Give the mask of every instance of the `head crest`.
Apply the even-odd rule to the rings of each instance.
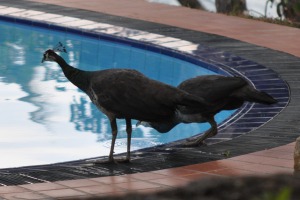
[[[62,52],[67,53],[66,48],[61,42],[57,42],[59,43],[52,49],[48,49],[43,55],[42,62],[41,60],[42,64],[44,61],[52,61],[56,62],[57,56],[55,52],[55,51],[58,52]]]
[[[66,48],[61,42],[57,42],[59,43],[51,50],[58,52],[62,52],[67,53]]]

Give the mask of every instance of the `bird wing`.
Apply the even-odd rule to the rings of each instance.
[[[237,90],[247,85],[248,83],[243,79],[239,77],[229,77],[218,75],[210,75],[206,76],[200,76],[190,79],[187,80],[181,83],[178,87],[179,88],[189,93],[205,99],[206,101],[211,102],[218,102],[228,98]]]
[[[205,76],[200,76],[184,81],[177,87],[189,93],[205,100],[209,104],[206,108],[206,110],[203,110],[203,107],[192,107],[186,106],[180,107],[180,113],[191,114],[201,113],[204,114],[213,114],[217,113],[221,110],[226,109],[230,109],[228,110],[234,109],[240,106],[244,101],[234,98],[233,96],[236,91],[248,84],[245,80],[239,77],[227,77],[219,75],[209,75]]]
[[[98,104],[110,112],[115,114],[116,118],[128,118],[146,121],[157,121],[173,115],[177,104],[180,104],[181,99],[190,99],[184,95],[190,96],[189,95],[178,89],[154,80],[149,79],[139,72],[132,70],[111,70],[94,77],[91,82],[91,87],[97,98]]]

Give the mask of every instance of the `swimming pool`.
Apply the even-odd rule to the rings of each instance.
[[[116,41],[109,41],[80,36],[69,32],[57,31],[19,24],[0,21],[0,51],[2,56],[0,60],[0,110],[4,113],[0,115],[0,154],[3,162],[0,163],[0,168],[45,164],[67,161],[105,155],[109,153],[111,138],[111,132],[108,119],[92,104],[87,96],[68,81],[57,64],[47,62],[41,64],[42,55],[44,51],[55,46],[57,42],[62,42],[67,46],[68,54],[61,54],[72,66],[87,70],[95,70],[111,68],[131,68],[140,71],[149,77],[176,86],[182,81],[198,75],[214,74],[216,73],[195,64],[156,52],[134,47],[129,44],[122,44]],[[208,129],[208,124],[179,125],[167,134],[161,134],[149,128],[133,126],[132,150],[149,147],[182,139],[195,135]],[[126,152],[126,134],[124,120],[118,120],[119,129],[118,138],[116,142],[115,153]],[[224,111],[217,115],[216,119],[218,123],[231,116],[234,111]]]

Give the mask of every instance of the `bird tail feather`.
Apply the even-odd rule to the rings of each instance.
[[[265,104],[270,105],[278,102],[277,100],[272,97],[272,96],[265,92],[257,90],[253,88],[248,88],[248,91],[244,93],[245,95],[244,99],[247,101],[257,103]]]

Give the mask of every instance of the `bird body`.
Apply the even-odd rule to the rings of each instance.
[[[91,92],[87,92],[93,102],[108,111],[114,114],[116,118],[123,118],[140,119],[150,121],[159,121],[173,114],[177,105],[194,105],[199,104],[198,99],[176,88],[148,78],[136,70],[126,69],[106,69],[108,70],[99,71],[90,78],[90,87]]]
[[[211,111],[206,113],[216,114],[222,110],[231,110],[236,109],[243,105],[244,102],[252,102],[266,104],[272,104],[277,102],[273,97],[262,91],[256,89],[244,79],[240,77],[230,77],[219,75],[207,75],[205,76],[199,76],[187,80],[178,85],[178,88],[196,96],[203,98],[205,102],[210,102],[210,106],[206,109]],[[196,113],[202,109],[198,107],[191,109],[187,107],[181,109],[181,112],[187,112]]]
[[[219,112],[223,110],[231,110],[236,109],[243,105],[246,102],[250,102],[266,104],[273,104],[277,102],[272,96],[262,91],[256,89],[244,79],[240,77],[229,77],[218,75],[207,75],[205,76],[200,76],[193,78],[187,80],[178,85],[178,88],[203,99],[207,103],[205,111],[201,105],[197,106],[179,106],[176,115],[170,116],[168,120],[156,123],[150,122],[137,122],[140,124],[151,127],[162,133],[168,132],[179,123],[190,123],[199,122],[197,123],[209,122],[212,128],[195,141],[191,143],[186,143],[189,145],[198,145],[203,142],[206,138],[211,137],[217,134],[217,125],[213,117]]]
[[[87,94],[100,111],[106,114],[110,121],[113,136],[110,154],[109,157],[109,161],[113,161],[113,151],[117,133],[117,129],[116,118],[126,119],[126,130],[128,135],[127,154],[126,161],[130,161],[130,144],[132,127],[131,126],[131,119],[135,119],[143,121],[156,122],[160,122],[169,117],[174,115],[178,106],[200,106],[205,110],[206,103],[204,103],[203,99],[192,95],[178,88],[148,78],[138,71],[130,69],[110,69],[95,71],[84,71],[73,67],[67,64],[66,61],[52,50],[47,50],[44,54],[43,61],[52,61],[58,63],[67,79]]]

